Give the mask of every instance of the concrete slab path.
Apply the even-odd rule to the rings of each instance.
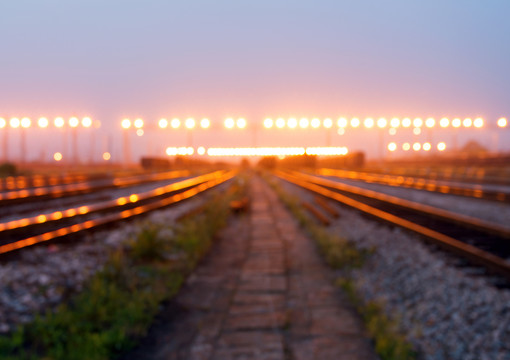
[[[326,360],[358,359],[363,360],[377,359],[371,342],[367,336],[361,321],[341,291],[333,285],[334,275],[317,253],[314,243],[307,238],[271,188],[259,178],[254,177],[251,182],[251,212],[235,219],[222,233],[219,241],[205,260],[188,280],[176,299],[165,308],[146,340],[125,359],[179,359],[228,360],[232,359],[285,360],[317,359]]]

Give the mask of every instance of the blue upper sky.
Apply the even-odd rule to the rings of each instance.
[[[89,114],[114,127],[122,116],[141,116],[155,120],[162,116],[207,116],[213,119],[239,115],[258,120],[266,116],[473,116],[480,115],[490,119],[510,114],[510,0],[430,0],[426,1],[388,0],[285,1],[279,0],[239,1],[218,0],[214,1],[50,0],[17,0],[0,2],[0,116]]]

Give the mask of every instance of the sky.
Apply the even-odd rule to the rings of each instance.
[[[354,117],[484,117],[488,125],[484,131],[460,134],[460,141],[476,138],[488,147],[510,151],[510,128],[497,136],[491,127],[500,116],[510,117],[510,1],[438,0],[420,1],[398,0],[237,1],[89,0],[17,0],[0,2],[0,117],[27,116],[35,119],[41,116],[90,116],[101,121],[101,129],[79,134],[80,147],[84,152],[93,137],[98,151],[109,146],[116,155],[122,145],[120,119],[142,117],[149,127],[142,138],[130,135],[134,155],[159,154],[169,145],[182,145],[187,141],[184,131],[163,133],[148,129],[162,117],[207,117],[218,124],[229,116],[246,118],[251,126],[259,126],[265,117]],[[308,131],[271,133],[260,130],[257,135],[259,145],[322,145],[326,133]],[[218,128],[193,134],[193,146],[244,146],[254,141],[250,132],[228,132]],[[28,133],[30,156],[48,155],[64,143],[64,135],[51,130],[30,129]],[[375,155],[378,147],[362,132],[341,135],[333,134],[333,143]],[[16,156],[20,135],[10,131],[9,152]]]

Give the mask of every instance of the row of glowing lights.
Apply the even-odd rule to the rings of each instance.
[[[422,144],[418,142],[416,142],[412,144],[408,142],[406,142],[402,144],[402,149],[403,151],[407,151],[411,150],[418,151],[422,150],[427,152],[431,150],[432,150],[432,145],[430,142],[426,142]],[[395,152],[398,148],[397,144],[394,142],[392,142],[388,144],[387,149],[391,152]],[[442,151],[446,150],[446,146],[445,142],[439,142],[436,146],[436,147],[438,151]]]
[[[347,147],[264,147],[243,147],[221,148],[213,148],[197,147],[197,155],[220,156],[295,156],[306,155],[335,156],[340,156],[347,155],[348,151]],[[193,147],[168,147],[165,153],[169,156],[189,156],[193,155],[195,151]]]
[[[0,118],[0,128],[4,128],[8,126],[12,128],[30,128],[32,125],[32,120],[27,117],[20,118],[14,117],[7,121],[3,118]],[[88,128],[92,126],[94,121],[89,117],[83,117],[81,120],[77,117],[72,117],[68,119],[68,125],[72,128],[76,128],[81,124],[83,127]],[[42,117],[37,120],[37,125],[41,128],[46,128],[50,125],[50,121],[46,117]],[[67,121],[62,117],[56,117],[53,122],[54,126],[58,128],[64,127]]]
[[[356,129],[362,125],[366,128],[370,128],[377,127],[382,129],[387,127],[396,128],[401,127],[408,128],[412,126],[415,128],[425,127],[432,128],[438,123],[440,127],[445,128],[451,126],[455,128],[463,127],[468,128],[472,127],[481,128],[484,126],[484,119],[479,117],[474,119],[468,118],[463,119],[455,118],[451,120],[447,118],[442,118],[437,122],[435,118],[428,118],[424,120],[420,118],[410,119],[412,118],[393,118],[389,121],[385,118],[380,118],[376,120],[372,118],[367,118],[362,121],[358,118],[349,119],[342,117],[337,120],[336,125],[340,128],[345,128],[349,126]],[[321,121],[318,117],[310,120],[307,118],[291,118],[287,119],[281,118],[274,120],[270,118],[266,118],[263,122],[264,127],[268,129],[275,127],[281,129],[286,128],[320,128],[321,126],[328,129],[333,127],[334,123],[332,119],[328,118]],[[204,118],[197,122],[194,118],[188,118],[183,121],[177,118],[170,120],[163,118],[158,121],[159,128],[164,129],[168,128],[179,129],[182,125],[188,129],[192,129],[198,126],[203,129],[207,129],[211,126],[211,122],[208,118]],[[224,122],[225,128],[230,129],[236,128],[243,129],[247,127],[247,121],[243,118],[227,118]],[[133,127],[139,129],[143,128],[144,124],[143,120],[139,118],[133,121],[129,119],[122,119],[121,124],[122,128],[127,129]],[[497,122],[498,127],[506,127],[508,123],[506,118],[500,118]]]

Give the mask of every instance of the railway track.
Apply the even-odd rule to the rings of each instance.
[[[430,179],[422,177],[416,177],[352,171],[322,168],[315,171],[315,175],[325,176],[371,183],[376,183],[391,186],[411,188],[428,191],[481,199],[506,203],[510,203],[510,188],[507,186],[496,186],[488,184],[463,184],[456,182]]]
[[[474,264],[482,266],[493,273],[503,276],[506,280],[510,280],[510,262],[505,259],[510,259],[510,228],[471,217],[428,206],[369,190],[298,172],[288,172],[278,171],[274,174],[284,180],[299,186],[307,190],[355,209],[371,217],[392,225],[400,227],[419,235],[426,241],[456,254]]]
[[[236,172],[220,170],[156,188],[152,190],[97,203],[43,214],[37,216],[15,220],[0,224],[0,255],[9,253],[30,246],[66,237],[85,231],[101,227],[116,222],[145,214],[151,211],[171,205],[192,197],[224,182],[232,178]]]
[[[151,182],[162,181],[182,177],[189,176],[190,172],[186,170],[174,171],[138,175],[98,179],[45,186],[39,186],[3,192],[0,192],[0,206],[23,203],[29,203],[37,201],[89,193],[101,190],[133,186]],[[82,177],[77,177],[76,180],[82,179]]]

